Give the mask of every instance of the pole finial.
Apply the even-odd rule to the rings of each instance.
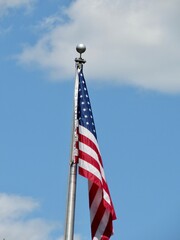
[[[83,58],[82,60],[82,52],[83,54],[86,50],[86,46],[83,44],[81,43],[76,46],[76,50],[80,55],[80,57],[75,59],[75,62],[80,64],[84,64],[86,62]]]
[[[76,48],[77,52],[81,54],[80,55],[86,51],[86,46],[83,44],[81,43],[77,45]]]

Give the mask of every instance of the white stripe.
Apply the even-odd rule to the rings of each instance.
[[[101,182],[102,184],[102,178],[100,172],[91,164],[90,164],[82,159],[79,158],[79,166],[84,169],[86,170],[97,177]]]
[[[111,206],[111,202],[109,194],[103,189],[103,197],[106,202]]]
[[[79,141],[79,149],[91,156],[97,161],[100,166],[99,158],[97,154],[92,148],[85,144]]]
[[[102,198],[102,189],[99,188],[97,192],[91,205],[92,212],[94,213],[95,211],[95,204],[96,206],[96,210],[97,208],[97,207],[99,204]],[[111,207],[111,202],[109,194],[103,189],[103,198]],[[89,192],[91,189],[92,183],[93,182],[89,181]],[[97,196],[98,202],[96,199]]]
[[[98,240],[102,238],[101,237],[104,233],[105,230],[108,223],[110,214],[109,211],[106,210],[104,213],[104,214],[101,220],[96,233],[93,239],[93,240],[97,240],[96,239]]]
[[[100,162],[99,159],[99,158],[97,154],[92,148],[85,144],[81,142],[79,142],[79,149],[89,155],[95,159],[100,167],[100,171],[103,178],[105,181],[105,176],[103,167],[102,167]]]
[[[92,133],[87,129],[81,125],[79,125],[79,133],[90,139],[95,145],[96,146],[100,156],[101,156],[101,154],[99,148],[98,143],[96,139]],[[94,158],[97,160],[98,158],[98,164],[100,164],[101,173],[105,181],[106,181],[105,174],[104,175],[104,170],[100,162],[99,163],[99,159],[98,157]],[[97,156],[97,153],[92,149],[92,151],[94,151]],[[80,141],[78,142],[82,144],[84,144],[80,142]],[[88,152],[87,153],[90,155]]]
[[[90,211],[91,217],[91,223],[93,222],[94,218],[94,217],[101,202],[102,198],[102,190],[99,188],[95,196],[91,205]]]
[[[111,206],[111,203],[109,194],[103,189],[103,197],[106,202]]]
[[[103,167],[102,167],[97,154],[92,148],[85,144],[81,142],[79,142],[79,149],[89,155],[93,157],[97,162],[100,167],[100,171],[102,176],[104,180],[105,181],[106,181]],[[108,193],[103,189],[103,197],[108,204],[111,205],[111,203],[110,198]],[[87,134],[87,131],[89,135],[88,137],[89,139],[89,136],[92,137],[91,134],[92,133],[88,130],[86,131],[86,128],[85,128],[81,126],[78,127],[81,127],[81,130],[84,130],[80,133],[84,135],[85,130],[86,132]]]
[[[99,152],[100,155],[100,152],[97,140],[93,134],[86,128],[81,125],[79,125],[79,133],[83,135],[88,137],[96,146]]]

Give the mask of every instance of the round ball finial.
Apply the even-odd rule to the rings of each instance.
[[[81,54],[85,52],[86,50],[86,46],[85,45],[81,43],[82,44],[78,44],[76,48],[76,51]]]

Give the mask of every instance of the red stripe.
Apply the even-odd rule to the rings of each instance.
[[[79,165],[79,174],[83,176],[93,183],[89,189],[89,204],[90,210],[93,202],[94,207],[93,208],[94,213],[91,209],[91,216],[95,217],[92,219],[91,228],[92,240],[96,233],[97,231],[102,236],[100,240],[109,240],[109,239],[113,232],[112,220],[116,220],[116,217],[109,190],[106,180],[103,178],[101,170],[103,167],[101,156],[98,148],[94,142],[86,136],[83,136],[85,135],[79,133],[78,135],[79,141],[79,143],[85,144],[93,150],[94,150],[98,157],[99,162],[93,158],[90,154],[84,152],[83,149],[79,151],[79,158],[95,167],[99,173],[102,177],[102,183],[94,174],[86,169],[82,168],[80,162]],[[106,210],[110,212],[108,220],[107,221],[103,220],[103,223],[101,222],[103,217]],[[104,198],[103,193],[103,189],[107,194],[111,202],[107,202]],[[100,188],[102,192],[102,196],[100,196],[97,193]],[[104,229],[105,228],[104,232],[102,229]]]
[[[98,228],[102,218],[104,214],[105,210],[103,203],[101,202],[99,206],[92,222],[91,227],[92,238],[94,237]]]
[[[99,188],[96,184],[93,183],[90,190],[89,191],[89,206],[91,207],[93,201]]]
[[[79,158],[80,158],[89,163],[93,165],[99,172],[101,176],[102,176],[101,170],[99,165],[98,163],[93,157],[86,153],[81,150],[79,150]],[[108,193],[106,194],[110,195],[109,192],[108,186],[105,180],[104,178],[103,180],[103,176],[102,179],[103,182],[102,185],[103,185],[103,189]]]
[[[81,134],[79,134],[79,140],[83,143],[90,147],[95,151],[98,156],[99,161],[101,164],[102,167],[102,160],[99,152],[97,147],[96,146],[90,139],[85,136]],[[103,180],[103,187],[109,196],[110,196],[110,195],[107,183],[106,182],[104,178]],[[96,164],[93,160],[94,164],[92,162],[92,166],[93,164],[99,171],[101,174],[100,168],[96,167]],[[89,161],[86,161],[90,163],[90,159]],[[86,160],[85,158],[82,159]]]
[[[110,238],[110,237],[113,233],[112,218],[111,214],[109,217],[109,221],[108,222],[105,230],[103,234],[104,236],[105,237],[105,236]],[[103,238],[103,237],[102,235],[102,240],[104,239],[108,239],[109,238]]]
[[[88,179],[92,182],[93,182],[98,185],[98,187],[102,188],[102,184],[100,180],[94,175],[92,175],[94,174],[85,169],[80,167],[79,165],[79,174]]]
[[[107,184],[108,183],[103,180],[103,188],[106,192],[108,194],[110,201],[110,205],[104,198],[104,204],[107,209],[111,212],[113,220],[117,219],[116,218],[116,215],[114,209],[114,208],[110,194],[109,189]]]
[[[89,205],[91,208],[91,205],[94,199],[99,188],[96,184],[93,183],[90,190],[89,191]],[[111,212],[113,220],[117,219],[116,218],[115,211],[114,213],[114,208],[111,200],[111,205],[108,204],[110,203],[107,203],[103,197],[103,196],[102,194],[103,201],[105,208],[106,208]]]
[[[103,236],[102,235],[101,240],[109,240],[109,237]]]
[[[109,210],[112,216],[112,218],[114,220],[116,219],[116,215],[114,210],[113,204],[111,200],[111,205],[109,205],[109,203],[108,203],[103,199],[104,206]],[[110,196],[109,196],[110,197]],[[111,199],[111,198],[110,199]]]
[[[94,166],[100,173],[101,175],[101,172],[100,167],[98,163],[93,157],[86,153],[80,150],[79,151],[79,158],[80,158]]]
[[[102,184],[100,180],[91,172],[89,172],[86,168],[86,171],[83,167],[82,169],[80,164],[79,171],[81,168],[81,171],[79,173],[93,182],[95,182],[98,186],[102,188]],[[100,173],[100,171],[99,166],[96,160],[95,160],[89,155],[84,152],[83,153],[80,149],[79,151],[79,157],[85,161],[91,164],[99,170]],[[112,203],[110,196],[107,184],[103,179],[103,188],[107,193],[110,199],[110,205],[104,198],[104,203],[109,210],[109,211],[113,213],[111,203],[112,205],[111,201]],[[91,207],[91,204],[93,200],[93,198],[90,204]],[[96,178],[96,180],[91,180],[95,178]]]
[[[100,168],[98,165],[97,161],[89,155],[83,152],[80,149],[79,152],[79,157],[88,162],[89,163],[90,163],[99,170],[99,171],[102,176]],[[100,157],[99,152],[97,148],[95,150],[95,147],[94,149],[92,145],[90,146],[87,144],[86,143],[88,142],[82,142],[85,144],[92,148],[97,154],[100,162],[100,164],[102,160],[101,159],[101,155]],[[106,182],[104,178],[103,180],[103,187],[109,196],[110,196],[110,195],[107,183]],[[81,135],[80,139],[82,140],[82,139],[86,140],[85,139],[88,141],[91,141],[91,142],[96,148],[95,144],[89,139],[82,135]],[[86,156],[84,155],[86,154]]]
[[[93,149],[97,154],[102,167],[103,167],[102,159],[99,151],[95,143],[87,137],[86,136],[79,133],[79,141],[85,144]]]

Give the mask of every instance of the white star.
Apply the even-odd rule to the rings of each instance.
[[[87,114],[86,116],[85,114],[85,118],[88,118]]]
[[[85,91],[88,89],[84,88]]]
[[[86,108],[84,108],[83,111],[86,111]]]
[[[89,110],[90,111],[91,111],[90,107]]]
[[[80,95],[80,99],[81,98],[84,96]]]
[[[88,95],[86,94],[87,99],[88,97]]]
[[[89,122],[86,122],[87,125],[89,125]]]
[[[84,105],[86,103],[82,102],[81,104]]]

